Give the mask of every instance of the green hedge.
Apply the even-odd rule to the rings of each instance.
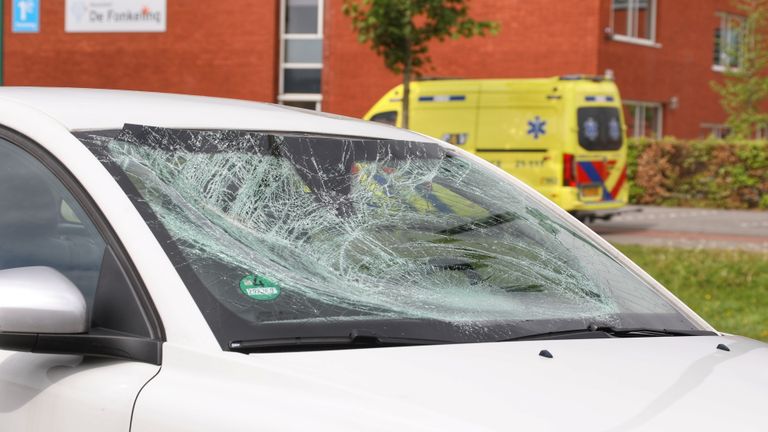
[[[719,140],[699,140],[687,141],[672,139],[655,140],[643,139],[631,139],[628,148],[628,177],[630,181],[630,202],[637,204],[646,204],[674,206],[730,208],[768,208],[768,141],[749,141],[731,142]]]

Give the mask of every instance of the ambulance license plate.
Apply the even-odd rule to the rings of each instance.
[[[602,195],[602,188],[599,186],[589,186],[585,187],[582,187],[580,191],[583,198],[599,199]]]

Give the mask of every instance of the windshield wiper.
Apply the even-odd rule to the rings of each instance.
[[[332,349],[357,348],[387,347],[448,344],[457,342],[446,340],[383,336],[370,332],[356,330],[345,336],[319,336],[264,339],[233,341],[229,343],[229,349],[238,352],[264,352],[287,351],[302,351]]]
[[[567,339],[604,338],[617,337],[615,338],[646,337],[681,336],[707,336],[718,335],[715,332],[703,330],[685,330],[653,328],[619,328],[607,326],[598,326],[593,324],[585,328],[581,328],[531,334],[500,340],[498,342],[530,340]]]

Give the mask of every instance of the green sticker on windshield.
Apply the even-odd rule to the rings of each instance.
[[[281,293],[280,287],[275,283],[264,277],[256,275],[247,275],[240,280],[240,289],[243,294],[255,300],[265,301],[276,299]]]

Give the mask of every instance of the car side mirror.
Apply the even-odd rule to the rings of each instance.
[[[0,270],[0,349],[29,351],[28,343],[21,343],[35,339],[40,334],[81,334],[88,330],[86,302],[81,292],[66,276],[53,268],[37,266]]]
[[[55,354],[64,354],[103,357],[145,362],[160,365],[162,340],[134,336],[104,329],[90,335],[86,301],[80,291],[66,276],[51,267],[24,267],[0,271],[0,350]]]

